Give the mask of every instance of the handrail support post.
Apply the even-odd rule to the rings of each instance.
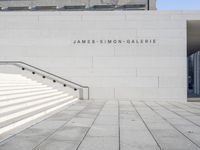
[[[79,88],[79,98],[80,100],[84,100],[83,91],[83,89],[81,88]]]

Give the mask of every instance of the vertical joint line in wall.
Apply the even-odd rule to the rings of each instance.
[[[136,68],[136,77],[138,77],[138,68]]]
[[[114,90],[114,99],[116,99],[115,87]]]
[[[159,84],[160,81],[159,76],[158,77],[158,89],[159,87],[160,82]]]
[[[136,28],[135,32],[137,38],[138,36],[138,30]]]
[[[39,14],[37,17],[37,21],[39,22],[37,22],[39,25],[40,19]]]
[[[172,20],[172,22],[174,18],[172,14],[170,17],[170,20]]]
[[[127,15],[126,13],[125,15],[125,21],[127,21],[128,20]]]
[[[95,66],[93,65],[94,59],[92,55],[91,61],[92,65],[91,63],[91,68],[93,68]]]
[[[112,48],[114,49],[114,56],[116,56],[116,47]]]
[[[119,136],[118,140],[119,146],[119,150],[121,150],[121,135],[120,137],[121,133],[121,128],[120,123],[121,125],[121,122],[120,118],[121,120],[120,115],[120,102],[118,99],[118,136]]]

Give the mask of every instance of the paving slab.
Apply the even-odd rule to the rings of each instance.
[[[84,127],[72,126],[66,126],[64,127],[56,132],[52,137],[50,137],[56,140],[60,140],[75,141],[81,141],[85,135],[88,129],[88,127]]]
[[[79,150],[119,150],[119,146],[118,139],[117,137],[88,137],[84,139],[84,140],[78,149]]]
[[[72,141],[59,140],[55,139],[50,139],[44,142],[33,150],[76,150],[77,146],[78,146],[78,142]]]
[[[45,138],[45,136],[17,136],[12,138],[6,143],[4,143],[4,142],[0,144],[0,150],[32,150],[35,146],[40,144]]]
[[[90,127],[92,124],[94,119],[92,118],[88,118],[76,117],[71,120],[69,122],[66,126],[71,126],[86,127]]]
[[[112,124],[111,126],[105,125],[93,125],[89,131],[88,134],[88,136],[101,137],[117,137],[118,135],[118,126],[114,126]]]
[[[151,123],[150,119],[154,120],[151,117],[155,115],[156,113],[150,108],[143,103],[138,103],[140,104],[135,103],[135,106],[138,111],[141,115],[142,117],[142,110],[145,108],[146,108],[146,110],[145,115],[147,111],[150,117],[150,118],[149,122],[146,122],[146,125],[149,129],[157,142],[161,148],[162,149],[171,149],[184,150],[188,149],[191,150],[195,150],[199,149],[197,145],[196,145],[181,133],[164,119],[158,115],[157,116],[160,120],[159,119],[157,123]],[[165,127],[165,129],[161,129],[164,125]],[[144,121],[145,123],[145,119],[144,117]],[[157,124],[156,126],[154,125]],[[144,108],[142,109],[140,108]]]
[[[32,128],[39,129],[43,130],[42,129],[44,130],[49,129],[56,129],[60,127],[66,123],[67,119],[65,120],[61,120],[63,121],[58,120],[60,121],[54,120],[49,120],[43,121],[31,127]]]
[[[40,122],[24,130],[12,137],[0,143],[0,150],[80,150],[200,150],[200,103],[161,102],[138,102],[129,100],[117,101],[110,100],[106,101],[82,101]]]
[[[150,133],[141,119],[139,115],[136,111],[134,107],[132,106],[131,102],[123,102],[120,106],[120,144],[121,150],[129,150],[133,149],[138,150],[147,150],[145,149],[152,150],[159,150],[159,148],[153,137],[152,137]],[[123,106],[121,109],[121,105]]]

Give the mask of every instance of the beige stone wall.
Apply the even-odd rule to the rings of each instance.
[[[39,67],[53,73],[81,84],[90,86],[91,90],[91,98],[98,99],[122,99],[145,100],[159,100],[186,101],[187,97],[187,75],[186,71],[187,65],[186,24],[186,20],[200,20],[200,12],[183,12],[137,11],[124,11],[78,12],[0,12],[0,60],[20,60]],[[73,40],[84,39],[93,39],[97,40],[102,39],[136,39],[138,38],[157,39],[157,44],[98,44],[73,44]]]

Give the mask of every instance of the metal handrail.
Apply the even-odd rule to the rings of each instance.
[[[38,74],[42,76],[44,77],[42,78],[46,78],[51,79],[54,81],[52,82],[57,82],[63,84],[65,88],[66,87],[72,88],[76,91],[77,90],[79,90],[79,95],[80,99],[84,99],[83,96],[83,89],[87,89],[87,98],[85,99],[89,99],[90,98],[89,87],[87,86],[82,85],[66,79],[64,78],[49,72],[34,66],[21,61],[0,61],[0,64],[5,64],[14,65],[20,67],[21,67],[22,70],[26,70],[30,71],[34,74]],[[23,65],[30,67],[28,68],[24,67]],[[63,81],[59,81],[54,78],[57,78],[58,79]],[[48,76],[44,75],[44,73],[48,75]],[[43,73],[36,72],[39,71]],[[51,77],[49,76],[53,76],[54,77]],[[30,69],[31,68],[33,69]]]

